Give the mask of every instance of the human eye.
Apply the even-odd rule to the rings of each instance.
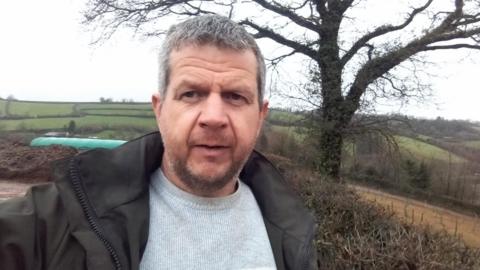
[[[247,104],[249,103],[247,98],[241,94],[236,92],[225,92],[227,93],[223,93],[223,98],[228,102],[233,105],[239,106],[242,105]]]
[[[186,102],[191,103],[193,103],[201,99],[202,95],[202,93],[198,91],[194,90],[188,90],[183,92],[179,95],[179,99]]]

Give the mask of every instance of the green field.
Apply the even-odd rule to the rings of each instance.
[[[422,142],[408,137],[399,136],[395,136],[395,139],[399,146],[402,152],[408,155],[412,155],[412,158],[428,160],[435,159],[444,161],[449,162],[457,163],[466,162],[464,158],[451,153],[448,151],[427,143]]]
[[[0,124],[0,130],[15,131],[28,131],[43,130],[62,131],[68,126],[70,121],[75,121],[75,129],[80,132],[98,132],[88,136],[97,136],[101,138],[130,138],[139,132],[157,129],[153,112],[149,103],[104,103],[94,102],[86,103],[64,102],[45,102],[9,101],[9,107],[8,111],[10,115],[28,117],[27,119],[1,119]],[[450,162],[465,162],[465,159],[440,148],[408,137],[396,136],[397,141],[403,153],[409,155],[413,158],[426,160],[435,159]],[[272,109],[269,113],[268,120],[286,123],[295,124],[304,119],[302,115],[282,110]],[[272,131],[285,133],[293,136],[298,143],[303,143],[307,135],[306,128],[290,126],[267,125]],[[7,100],[0,100],[0,116],[5,116]],[[480,148],[480,140],[462,142],[466,146]],[[424,140],[429,140],[428,136],[418,135]],[[351,152],[351,147],[346,147],[346,153]],[[72,114],[83,115],[82,117],[73,117]],[[49,116],[62,116],[60,117],[47,117]]]
[[[149,116],[154,117],[154,113],[153,113],[152,109],[146,110],[140,109],[142,110],[126,109],[122,110],[118,109],[110,109],[106,110],[102,109],[85,109],[81,110],[86,114],[92,114],[113,115],[121,115],[142,116]]]
[[[74,103],[62,103],[24,102],[11,101],[9,107],[9,115],[16,115],[32,117],[42,116],[65,115],[73,113]],[[0,115],[6,115],[6,106],[8,101],[0,100]]]
[[[480,149],[480,140],[476,140],[474,141],[466,141],[462,143],[463,145],[473,148]]]
[[[89,134],[89,136],[94,136],[101,139],[113,139],[130,140],[141,136],[145,134],[146,134],[146,132],[130,130],[116,129],[118,130],[104,130],[100,132],[93,134]],[[150,130],[153,131],[157,131],[155,130]]]
[[[427,140],[432,139],[432,137],[420,134],[416,136],[418,137],[418,138],[422,140]]]
[[[298,121],[304,120],[304,116],[290,112],[273,109],[271,109],[268,114],[268,120],[273,120],[280,121],[286,123],[294,123]]]
[[[9,103],[8,114],[17,116],[30,117],[58,116],[62,115],[69,116],[73,113],[78,112],[102,113],[106,114],[110,112],[110,114],[122,114],[143,115],[147,112],[151,112],[151,105],[148,103],[85,103],[63,102],[39,102],[17,101],[12,101],[0,100],[0,116],[7,115],[7,103]]]
[[[48,129],[55,130],[62,130],[64,126],[68,126],[70,121],[74,119],[77,128],[88,126],[93,126],[95,125],[104,127],[106,130],[109,127],[130,126],[134,127],[149,128],[153,130],[156,126],[154,118],[125,117],[121,116],[84,116],[86,117],[45,118],[33,119],[11,120],[2,120],[1,122],[3,130],[44,130]]]
[[[130,109],[143,110],[151,110],[152,108],[150,104],[148,103],[78,103],[78,109],[81,110],[104,109],[102,110],[109,109],[126,110]]]
[[[297,142],[302,143],[306,136],[306,133],[305,128],[300,127],[288,126],[271,125],[271,128],[273,131],[286,133],[294,137]]]

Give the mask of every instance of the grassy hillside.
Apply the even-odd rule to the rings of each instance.
[[[0,121],[0,130],[28,130],[32,131],[39,130],[62,130],[71,121],[75,121],[77,129],[92,127],[99,128],[116,130],[122,127],[130,127],[155,130],[154,114],[149,103],[122,103],[74,102],[49,102],[15,101],[0,100],[0,117],[4,118]],[[436,141],[443,137],[448,137],[448,141],[455,140],[456,137],[450,137],[459,131],[464,135],[468,133],[468,137],[475,137],[474,131],[478,129],[478,125],[462,121],[451,121],[439,119],[433,120],[413,120],[414,129],[420,131],[412,136],[396,136],[398,143],[404,154],[422,160],[434,159],[458,163],[466,161],[463,157],[451,153],[446,149],[441,147],[438,143],[434,145],[427,142],[435,136]],[[272,131],[288,134],[293,137],[297,143],[303,143],[307,134],[305,126],[306,114],[298,112],[292,112],[276,109],[271,109],[267,120]],[[475,149],[480,149],[480,139],[468,140],[456,139],[463,145]],[[411,139],[415,136],[422,140]],[[477,135],[480,137],[480,130]],[[107,135],[112,136],[112,132]]]
[[[447,162],[460,163],[467,161],[463,158],[448,151],[427,143],[412,138],[401,136],[395,136],[396,141],[401,149],[404,153],[412,158],[423,160],[434,160],[434,159]]]
[[[8,114],[13,115],[26,116],[35,117],[39,116],[60,115],[64,115],[73,113],[73,103],[58,103],[58,104],[34,102],[27,102],[11,101],[9,105]],[[3,100],[0,100],[0,115],[7,115],[6,109],[7,105],[7,101]]]
[[[271,128],[273,131],[285,133],[294,138],[298,143],[302,143],[306,136],[307,136],[306,131],[307,131],[306,128],[300,127],[289,126],[271,125]]]
[[[2,120],[2,125],[5,130],[62,130],[65,125],[67,126],[71,120],[75,121],[77,130],[79,128],[90,126],[99,126],[107,129],[111,127],[118,127],[122,126],[127,127],[131,126],[145,128],[155,127],[155,122],[154,118],[147,118],[118,116],[114,115],[110,116],[97,116],[87,115],[83,117],[74,117],[46,118],[14,120]]]
[[[122,115],[137,116],[154,117],[154,113],[153,113],[152,109],[145,110],[143,109],[102,109],[96,108],[98,109],[85,109],[81,111],[85,113],[85,114],[104,115]]]
[[[63,131],[69,126],[71,121],[74,121],[75,127],[75,132],[78,135],[93,136],[104,138],[113,138],[130,139],[149,131],[157,130],[153,114],[150,104],[146,103],[97,103],[91,102],[85,103],[63,102],[48,102],[12,101],[0,100],[0,115],[3,119],[0,122],[0,130],[9,131],[34,132],[59,131]]]
[[[305,116],[300,113],[291,112],[283,110],[273,108],[269,110],[268,116],[268,120],[273,123],[275,124],[286,125],[297,125],[305,119]]]
[[[25,101],[12,101],[0,100],[0,116],[7,116],[12,115],[16,116],[29,117],[55,116],[62,115],[70,115],[76,113],[88,113],[93,110],[107,110],[132,111],[130,110],[139,111],[151,111],[151,106],[147,103],[106,103],[84,102],[47,102]]]
[[[78,109],[80,110],[101,109],[105,110],[106,109],[115,110],[113,109],[126,110],[130,109],[139,110],[150,110],[152,109],[150,104],[148,103],[78,103]]]

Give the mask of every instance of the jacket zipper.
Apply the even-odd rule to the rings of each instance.
[[[106,238],[100,229],[99,225],[96,221],[96,217],[93,212],[92,208],[88,201],[86,197],[85,192],[80,182],[80,178],[77,173],[77,169],[74,162],[74,159],[71,159],[69,166],[69,172],[74,192],[77,198],[86,217],[88,223],[90,227],[95,234],[98,238],[104,245],[109,253],[114,263],[116,270],[121,270],[122,268],[120,261],[118,257],[117,253],[110,242]]]

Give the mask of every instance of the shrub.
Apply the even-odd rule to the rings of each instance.
[[[305,203],[315,214],[318,225],[316,241],[319,267],[321,269],[422,269],[426,270],[441,269],[463,270],[472,269],[480,269],[480,250],[467,247],[462,241],[444,232],[433,231],[426,227],[418,227],[403,223],[394,218],[392,212],[374,204],[364,201],[351,189],[345,185],[317,175],[306,169],[277,157],[272,160],[275,164],[280,161],[284,175],[303,198]]]
[[[343,184],[336,183],[319,177],[315,181],[311,181],[301,184],[300,191],[307,205],[315,212],[318,222],[317,241],[318,261],[321,269],[480,269],[479,250],[466,247],[463,242],[444,232],[436,232],[424,227],[416,227],[401,223],[393,218],[393,213],[375,205],[361,200],[353,191]]]
[[[430,186],[430,172],[427,166],[423,161],[421,162],[417,165],[414,161],[410,160],[406,160],[405,163],[404,167],[408,177],[408,179],[410,183],[413,187],[418,188],[425,190],[426,189]]]

